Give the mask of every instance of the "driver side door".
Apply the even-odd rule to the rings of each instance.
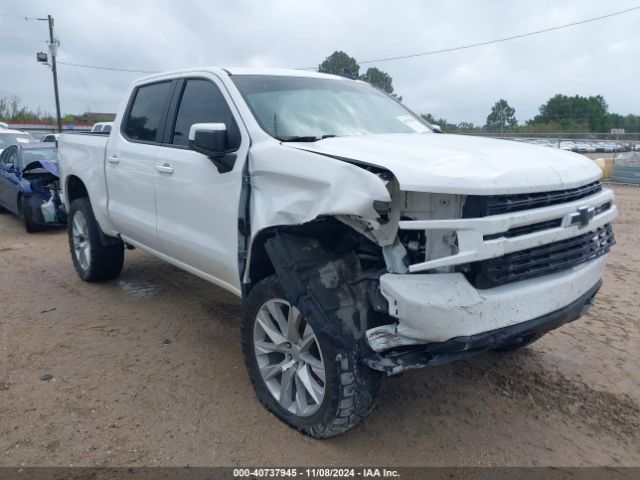
[[[242,185],[242,169],[248,152],[249,138],[224,86],[213,74],[196,78],[186,77],[179,80],[170,111],[163,142],[156,153],[155,190],[157,214],[157,228],[161,251],[212,282],[229,289],[238,289],[240,284],[238,269],[238,224],[239,202]],[[207,156],[189,149],[188,138],[190,127],[196,123],[225,123],[229,136],[240,139],[236,150],[231,155],[235,156],[235,167],[230,172],[220,173],[213,162]]]

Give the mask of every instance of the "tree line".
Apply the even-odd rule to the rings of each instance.
[[[608,105],[601,95],[587,97],[558,94],[539,107],[539,114],[519,125],[515,109],[504,99],[500,99],[494,104],[486,118],[484,125],[476,125],[471,122],[452,123],[443,118],[436,118],[431,113],[421,114],[422,118],[430,123],[439,125],[444,132],[536,133],[573,132],[571,133],[609,132],[611,128],[624,128],[627,133],[640,133],[640,116],[631,114],[623,115],[608,112]],[[388,73],[371,66],[362,76],[356,59],[341,51],[335,51],[319,65],[318,71],[328,73],[352,76],[368,82],[400,100],[403,98],[394,92],[392,77]]]
[[[520,133],[553,133],[557,132],[572,133],[600,133],[609,132],[611,128],[623,128],[628,133],[640,133],[640,116],[631,114],[625,115],[609,112],[605,99],[600,95],[586,97],[557,94],[539,107],[538,115],[520,124],[516,117],[516,110],[504,99],[500,99],[493,105],[483,125],[476,125],[471,122],[452,123],[445,118],[437,118],[430,113],[421,114],[422,118],[430,123],[439,125],[443,131],[453,133],[459,132]],[[335,51],[319,64],[318,71],[359,79],[369,83],[400,101],[402,97],[395,91],[392,77],[386,72],[375,67],[369,67],[363,74],[356,59],[343,51]],[[53,116],[40,110],[32,111],[23,105],[20,98],[16,96],[4,96],[0,94],[0,121],[43,122],[54,123]],[[81,116],[68,114],[63,117],[63,123],[72,123],[81,121]]]

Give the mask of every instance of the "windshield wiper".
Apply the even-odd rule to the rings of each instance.
[[[315,136],[291,136],[289,137],[275,137],[279,140],[283,142],[314,142],[319,140],[321,139]]]
[[[312,136],[301,136],[279,137],[275,137],[279,140],[283,142],[315,142],[323,139],[336,137],[338,135],[332,134],[325,134],[320,137]]]

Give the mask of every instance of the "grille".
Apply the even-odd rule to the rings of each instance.
[[[501,257],[472,263],[469,266],[467,274],[471,283],[478,289],[490,288],[521,280],[545,275],[573,267],[601,256],[609,252],[610,248],[615,242],[613,233],[610,223],[596,230],[579,236],[526,250],[511,253]]]
[[[468,196],[463,209],[463,218],[475,218],[543,207],[563,203],[574,201],[594,194],[602,190],[602,185],[600,181],[598,181],[579,187],[571,189],[537,193],[493,196]]]
[[[562,223],[562,219],[557,219],[553,220],[547,221],[520,227],[511,228],[505,232],[486,235],[483,237],[484,241],[499,238],[511,238],[527,234],[559,227]]]
[[[482,239],[486,241],[501,238],[510,238],[555,228],[560,227],[562,223],[561,218],[518,227],[511,228],[505,232],[485,235]],[[598,215],[611,208],[611,203],[608,202],[595,208],[594,214]]]

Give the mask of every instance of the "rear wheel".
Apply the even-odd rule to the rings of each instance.
[[[124,243],[118,239],[107,237],[108,242],[104,244],[101,238],[100,228],[93,213],[89,198],[78,198],[71,203],[68,222],[68,235],[71,254],[76,271],[82,279],[89,282],[113,279],[118,276],[122,269],[124,258]]]
[[[358,362],[355,344],[346,346],[324,333],[317,319],[306,319],[297,307],[289,302],[275,274],[260,282],[254,287],[246,301],[242,329],[242,341],[245,360],[251,380],[259,400],[265,407],[287,424],[303,433],[318,438],[326,438],[339,434],[356,426],[371,412],[379,394],[381,375]]]

